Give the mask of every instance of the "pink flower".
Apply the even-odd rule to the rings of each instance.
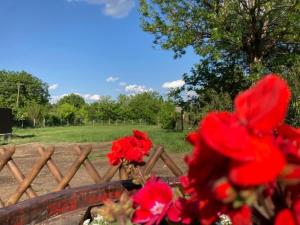
[[[132,198],[134,204],[137,208],[134,213],[132,217],[132,223],[145,223],[148,225],[156,224],[157,225],[159,224],[167,213],[172,203],[173,194],[172,193],[172,189],[165,183],[155,178],[152,178],[148,181],[147,181],[143,188],[133,195]]]

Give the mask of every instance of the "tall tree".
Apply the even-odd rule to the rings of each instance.
[[[20,107],[23,107],[29,103],[33,101],[40,105],[44,105],[49,102],[49,98],[48,85],[44,82],[31,74],[23,71],[21,72],[4,71],[0,71],[0,107],[7,107],[16,109]]]
[[[251,69],[257,63],[261,63],[266,66],[276,58],[289,54],[299,54],[300,48],[300,38],[299,34],[300,22],[300,3],[296,0],[174,0],[170,1],[158,0],[140,0],[141,11],[142,15],[142,27],[146,31],[154,34],[155,38],[154,43],[159,45],[164,49],[172,49],[175,53],[175,58],[185,53],[186,48],[191,46],[195,52],[203,57],[212,56],[215,60],[233,57],[239,59],[241,64],[247,69]]]

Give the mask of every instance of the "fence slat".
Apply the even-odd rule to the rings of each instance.
[[[170,157],[165,151],[163,151],[160,156],[163,161],[165,164],[172,172],[175,176],[179,176],[178,177],[183,175],[183,172],[181,170],[174,162]]]
[[[87,149],[83,149],[81,155],[77,157],[76,161],[74,162],[66,174],[58,185],[53,191],[56,192],[61,190],[65,188],[76,173],[85,159],[87,158],[88,154],[90,154],[91,150],[92,147],[90,145]]]
[[[15,204],[20,198],[26,190],[30,185],[35,178],[39,173],[48,160],[51,156],[53,154],[54,150],[53,147],[51,150],[51,148],[47,150],[45,155],[43,156],[35,163],[30,172],[25,178],[24,180],[18,187],[14,194],[10,196],[9,200],[7,201],[7,205]]]
[[[49,159],[46,164],[49,170],[57,182],[58,183],[60,183],[63,178],[63,176],[61,172],[56,165],[52,159],[53,158],[49,158]],[[46,150],[42,147],[39,147],[38,150],[39,154],[42,156],[46,154],[45,151]],[[52,145],[50,148],[53,148],[53,151],[55,151],[55,149]],[[71,188],[70,185],[67,185],[66,188]]]
[[[84,166],[87,172],[96,184],[100,184],[102,180],[101,176],[99,174],[88,158],[86,158],[86,159],[83,163]],[[82,154],[82,151],[79,146],[76,146],[75,149],[78,156]]]
[[[164,150],[164,147],[160,145],[161,146],[156,147],[153,154],[152,154],[147,162],[144,167],[142,172],[143,172],[144,175],[149,175],[153,168],[156,163]]]
[[[15,152],[15,147],[14,147],[10,149],[0,149],[0,171],[2,170],[7,163],[11,158],[12,156]]]
[[[120,166],[120,164],[118,165],[109,167],[109,169],[108,169],[103,177],[102,184],[103,182],[107,182],[111,181],[111,180],[117,172]]]
[[[76,159],[72,164],[65,175],[64,177],[60,170],[51,158],[55,150],[54,146],[46,149],[42,147],[37,148],[40,157],[35,163],[29,173],[28,172],[26,178],[12,158],[15,152],[15,148],[0,148],[0,171],[6,165],[19,184],[16,190],[9,198],[6,202],[0,199],[0,208],[9,205],[17,203],[24,193],[30,198],[33,198],[37,196],[36,192],[32,189],[31,184],[38,175],[44,166],[47,166],[50,172],[58,183],[53,191],[59,191],[66,188],[70,188],[69,183],[82,165],[84,166],[87,172],[94,182],[98,184],[111,181],[118,171],[120,180],[128,179],[130,176],[126,170],[126,168],[121,165],[121,163],[115,166],[110,166],[102,177],[88,158],[88,156],[92,150],[92,146],[90,145],[86,147],[75,146],[74,150],[77,155]],[[161,145],[154,148],[150,157],[144,166],[139,167],[140,173],[145,176],[149,175],[160,158],[170,171],[176,176],[180,176],[184,173],[180,169],[174,162],[168,154],[164,151],[164,147]]]
[[[14,161],[13,159],[12,159],[8,161],[7,166],[9,170],[13,175],[19,184],[20,184],[24,181],[25,177],[17,165]],[[37,197],[37,195],[35,191],[34,191],[30,185],[29,185],[25,192],[25,194],[29,197],[27,198],[32,198]]]
[[[119,176],[120,180],[127,180],[128,178],[128,174],[126,170],[122,165],[119,169]]]

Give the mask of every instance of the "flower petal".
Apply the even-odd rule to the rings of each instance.
[[[145,223],[149,221],[151,219],[152,215],[148,210],[141,209],[137,209],[139,210],[136,210],[133,214],[131,221],[134,223]]]
[[[253,149],[253,144],[246,127],[242,126],[234,115],[226,112],[221,112],[217,113],[211,113],[206,116],[203,120],[201,124],[201,134],[206,143],[212,148],[217,151],[221,154],[233,159],[245,161],[255,159],[255,153]]]
[[[252,225],[252,216],[251,209],[247,206],[242,206],[242,207],[236,210],[232,211],[229,212],[231,213],[228,213],[232,221],[232,224],[235,225]]]
[[[258,185],[273,181],[278,176],[285,165],[285,159],[282,153],[275,147],[269,151],[269,154],[263,155],[255,160],[250,162],[241,162],[233,161],[230,169],[229,176],[230,180],[236,184],[243,186],[254,185]],[[269,147],[272,148],[272,146]]]
[[[287,209],[283,209],[285,210],[281,210],[276,216],[274,225],[296,225],[294,218],[292,214],[291,210]]]
[[[235,110],[239,116],[240,120],[246,122],[251,128],[256,129],[262,131],[268,131],[272,130],[276,128],[283,123],[287,110],[289,102],[291,95],[289,88],[285,81],[275,74],[270,74],[266,76],[255,85],[251,88],[237,96],[235,100]]]

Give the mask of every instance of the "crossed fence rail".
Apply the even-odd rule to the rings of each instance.
[[[40,147],[36,148],[39,154],[39,158],[34,164],[28,174],[25,176],[20,169],[13,157],[15,153],[15,147],[5,148],[0,148],[0,172],[6,166],[18,183],[18,186],[14,193],[10,195],[7,201],[0,200],[0,208],[15,204],[17,203],[24,194],[30,199],[38,196],[31,185],[44,167],[47,167],[50,172],[57,183],[56,187],[51,191],[55,192],[71,188],[70,182],[82,165],[95,184],[99,184],[110,181],[119,171],[119,179],[122,180],[128,179],[128,175],[124,166],[121,164],[114,166],[110,166],[105,173],[101,176],[95,168],[92,162],[88,158],[88,157],[92,150],[92,146],[75,146],[73,150],[76,152],[77,156],[64,175],[62,173],[52,158],[52,157],[55,152],[55,146],[51,146],[47,148]],[[183,173],[179,167],[174,162],[164,149],[164,146],[156,146],[148,160],[140,169],[143,176],[149,175],[159,159],[161,159],[164,163],[176,177],[181,176]]]

